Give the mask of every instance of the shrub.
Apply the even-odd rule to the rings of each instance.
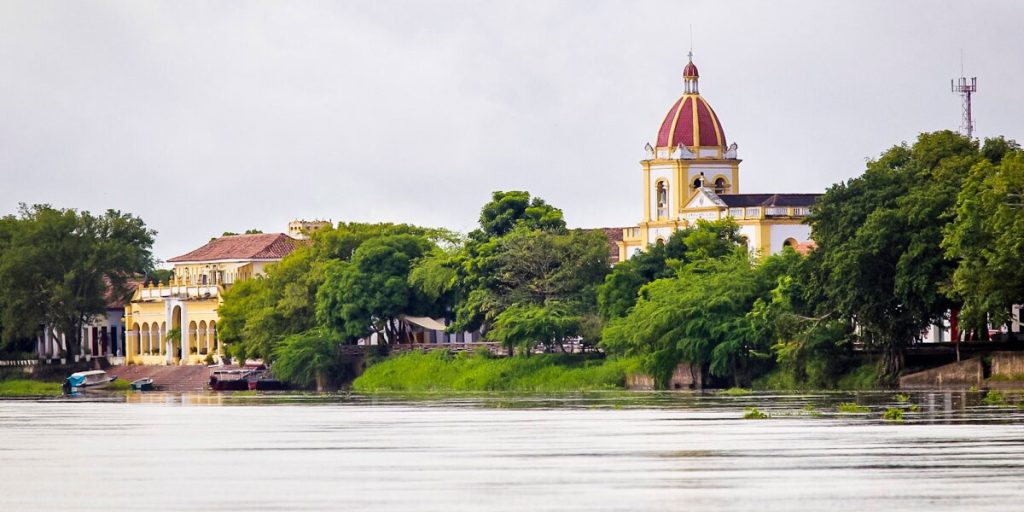
[[[722,391],[718,393],[722,395],[733,396],[742,396],[751,394],[751,390],[739,387],[733,387]]]
[[[353,382],[353,391],[362,392],[483,391],[552,392],[565,392],[624,388],[627,373],[637,369],[637,361],[630,359],[608,359],[575,355],[555,354],[494,358],[489,355],[461,353],[457,355],[438,350],[429,352],[414,352],[390,357],[367,368],[366,372]]]
[[[10,397],[21,396],[58,396],[62,394],[61,383],[57,382],[47,382],[24,379],[9,379],[0,382],[0,396]]]
[[[838,405],[838,411],[842,413],[861,414],[870,412],[870,408],[851,402],[845,402]]]
[[[894,422],[903,422],[904,411],[899,408],[888,408],[883,415],[883,419],[887,421]]]
[[[837,389],[852,390],[859,390],[874,389],[878,388],[880,381],[880,374],[878,364],[874,362],[869,362],[855,368],[838,379],[837,384]]]
[[[984,404],[992,406],[1001,406],[1006,404],[1006,400],[1002,393],[994,390],[989,390],[983,398],[982,401]]]
[[[743,416],[743,419],[766,419],[770,418],[770,414],[763,412],[756,408],[752,407],[747,407]]]

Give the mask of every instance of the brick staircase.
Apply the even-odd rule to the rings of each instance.
[[[205,366],[152,366],[130,365],[128,366],[113,366],[106,370],[108,374],[129,382],[146,377],[152,378],[158,390],[176,392],[200,391],[208,390],[209,376],[209,368]],[[236,369],[239,367],[229,366],[217,368]]]

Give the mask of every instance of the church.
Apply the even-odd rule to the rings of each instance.
[[[709,103],[699,92],[699,73],[690,52],[689,61],[683,71],[683,93],[669,109],[661,124],[654,145],[648,142],[645,147],[646,156],[641,162],[643,189],[643,217],[637,227],[623,228],[621,239],[616,242],[620,262],[644,250],[647,246],[665,242],[674,231],[686,228],[699,219],[716,220],[730,216],[739,226],[753,254],[770,254],[781,251],[786,246],[805,252],[814,246],[809,239],[810,229],[804,222],[819,194],[773,193],[741,193],[740,160],[737,155],[739,145],[727,142],[723,125]]]

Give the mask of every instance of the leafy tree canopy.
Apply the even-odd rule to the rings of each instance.
[[[800,256],[791,250],[767,258],[759,265],[755,265],[745,247],[738,246],[729,254],[715,258],[697,260],[683,266],[675,277],[658,279],[643,286],[636,304],[626,316],[611,320],[605,327],[601,343],[607,352],[617,355],[641,357],[643,366],[662,386],[666,383],[679,363],[684,362],[708,367],[713,375],[734,377],[736,384],[748,384],[759,366],[767,365],[772,338],[757,328],[750,314],[756,302],[770,300],[771,291],[777,286],[779,278],[787,274],[800,260]]]
[[[495,191],[492,195],[492,200],[482,208],[479,220],[480,228],[470,234],[471,238],[481,241],[496,237],[500,237],[508,233],[514,228],[521,225],[531,229],[554,231],[565,230],[563,212],[559,209],[549,205],[542,199],[538,197],[531,198],[530,194],[525,191]]]
[[[868,164],[863,176],[830,187],[816,205],[809,220],[817,247],[816,262],[824,297],[821,307],[855,321],[862,329],[864,341],[884,349],[886,377],[893,380],[903,366],[903,348],[913,341],[928,325],[941,319],[954,304],[943,288],[951,279],[956,262],[946,256],[940,247],[943,237],[943,228],[955,215],[955,199],[969,170],[983,159],[975,142],[952,132],[923,133],[914,144],[895,146]]]
[[[9,215],[0,220],[0,322],[5,340],[34,336],[40,325],[49,325],[66,336],[68,352],[77,355],[82,325],[94,316],[105,312],[107,292],[116,296],[126,294],[128,280],[151,270],[153,266],[151,248],[155,232],[147,228],[140,218],[111,209],[101,215],[70,209],[55,209],[48,205],[27,206],[22,204],[18,215]]]
[[[963,301],[963,319],[965,324],[974,326],[999,325],[1009,322],[1012,305],[1024,303],[1024,267],[1021,263],[1021,255],[1024,248],[1024,153],[1016,142],[998,138],[986,140],[981,150],[984,160],[973,167],[964,180],[957,198],[955,217],[946,227],[942,244],[947,258],[960,261],[952,277],[952,296]]]
[[[652,281],[674,275],[679,266],[699,259],[716,258],[732,253],[736,246],[745,245],[746,241],[739,232],[739,226],[730,218],[713,221],[700,219],[688,228],[674,232],[665,244],[657,244],[625,261],[618,263],[599,288],[597,297],[600,316],[606,320],[626,315],[636,302],[638,292],[643,285]]]

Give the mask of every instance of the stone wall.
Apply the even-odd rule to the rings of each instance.
[[[1024,375],[1024,353],[1016,352],[993,352],[991,355],[991,375],[1018,376]]]
[[[980,387],[984,380],[984,373],[981,358],[973,358],[966,360],[949,364],[928,370],[900,377],[900,388],[939,388],[946,387],[965,388],[973,386]]]
[[[702,389],[703,385],[703,373],[700,365],[693,365],[685,363],[680,363],[675,369],[668,384],[668,389],[677,390],[693,389],[698,390]],[[627,376],[626,387],[632,390],[651,390],[655,389],[655,383],[653,377],[646,374],[636,373]]]

